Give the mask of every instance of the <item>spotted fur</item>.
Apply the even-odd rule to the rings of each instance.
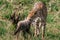
[[[42,40],[44,40],[45,29],[46,23],[47,12],[47,8],[45,3],[41,2],[36,2],[33,7],[31,11],[29,13],[26,19],[22,21],[19,21],[17,24],[17,28],[14,34],[16,35],[16,34],[22,30],[22,31],[26,30],[30,28],[30,23],[31,25],[34,21],[35,22],[34,26],[35,24],[35,36],[39,35],[40,33],[40,29],[42,26]],[[41,26],[40,24],[41,22]],[[37,19],[37,20],[36,21],[36,19]],[[39,20],[39,21],[38,22],[38,20]]]

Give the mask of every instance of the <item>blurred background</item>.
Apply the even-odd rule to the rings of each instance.
[[[15,40],[15,36],[12,34],[14,31],[15,24],[14,26],[10,20],[10,15],[14,13],[15,11],[16,14],[20,14],[20,20],[22,20],[26,18],[29,12],[32,8],[34,4],[35,3],[39,1],[41,1],[45,2],[48,10],[47,22],[45,35],[45,39],[48,40],[60,40],[60,0],[0,0],[0,40]],[[21,37],[20,35],[18,39],[21,40],[41,40],[41,32],[39,37],[35,37],[31,36],[31,38],[29,34],[26,34],[26,38],[23,37],[22,34],[21,32]],[[33,34],[34,28],[31,27],[31,30]]]

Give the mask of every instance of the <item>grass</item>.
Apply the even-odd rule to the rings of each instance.
[[[20,13],[20,15],[21,17],[20,17],[20,20],[22,20],[27,17],[28,13],[29,13],[29,11],[32,9],[34,3],[38,1],[40,1],[40,0],[34,0],[32,1],[32,0],[11,0],[10,2],[9,0],[7,1],[7,0],[0,0],[0,40],[15,40],[17,38],[13,35],[13,33],[15,29],[14,28],[15,28],[15,25],[12,24],[12,22],[9,20],[10,19],[10,15],[13,14],[14,10],[18,10],[16,11],[18,15]],[[41,0],[42,1],[45,2],[47,4],[47,8],[48,8],[47,25],[46,26],[45,38],[46,40],[60,40],[60,0]],[[31,32],[32,32],[32,35],[30,35],[26,33],[26,37],[25,40],[41,40],[41,32],[39,37],[33,37],[34,27],[31,27]],[[18,38],[19,40],[23,40],[25,38],[22,36],[22,32],[20,33],[19,38]],[[16,8],[18,8],[16,9]],[[17,6],[17,7],[16,6]],[[59,14],[58,14],[59,13]],[[57,15],[56,14],[57,14]],[[55,15],[56,15],[56,16]]]

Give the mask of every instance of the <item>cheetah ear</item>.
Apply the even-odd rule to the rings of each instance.
[[[10,14],[10,19],[11,19],[15,18],[15,14],[14,12],[11,16]]]

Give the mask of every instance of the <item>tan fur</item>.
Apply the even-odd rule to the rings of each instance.
[[[35,36],[39,35],[40,28],[42,27],[42,40],[44,40],[44,35],[45,35],[46,18],[47,18],[47,8],[46,5],[43,2],[37,2],[37,3],[35,3],[34,7],[32,8],[32,10],[29,12],[29,15],[27,16],[27,19],[31,19],[32,20],[32,22],[35,21],[34,25],[35,25]],[[39,24],[38,19],[41,21],[41,24]],[[40,17],[36,20],[37,17]],[[41,20],[40,19],[41,19]],[[36,21],[35,20],[36,20]],[[39,26],[40,25],[40,26]]]
[[[35,4],[31,11],[30,10],[28,17],[27,15],[27,19],[31,19],[35,14],[36,11],[40,9],[43,9],[43,3],[42,2],[39,2],[35,3]]]

